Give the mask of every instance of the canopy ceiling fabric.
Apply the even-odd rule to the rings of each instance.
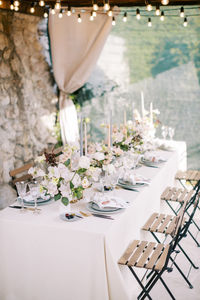
[[[64,15],[61,19],[56,15],[49,14],[49,29],[51,48],[53,67],[55,79],[61,92],[60,93],[59,101],[60,109],[60,118],[61,134],[63,143],[77,143],[79,134],[76,109],[73,103],[69,98],[68,94],[72,93],[84,85],[91,73],[96,63],[111,29],[113,19],[104,14],[99,14],[92,23],[89,19],[89,13],[85,13],[81,16],[83,20],[81,24],[77,22],[77,17],[76,13],[71,16]]]

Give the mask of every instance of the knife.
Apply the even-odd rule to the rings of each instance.
[[[107,219],[114,220],[111,216],[100,214],[93,213],[91,214],[95,217],[98,217]]]
[[[14,206],[9,206],[10,208],[21,209],[23,208],[21,206],[13,205]],[[31,211],[35,211],[35,208],[31,207],[26,207],[25,205],[24,209],[31,210]],[[42,210],[40,209],[36,208],[38,209],[36,210]]]

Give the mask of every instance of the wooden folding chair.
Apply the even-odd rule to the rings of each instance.
[[[200,171],[196,170],[187,170],[185,171],[178,171],[175,176],[175,179],[180,181],[179,182],[183,185],[182,186],[186,188],[188,186],[185,184],[183,184],[188,182],[193,188],[199,180],[200,182]]]
[[[15,169],[10,171],[9,173],[12,178],[12,182],[14,186],[17,182],[24,181],[32,179],[32,176],[31,175],[27,173],[30,168],[33,167],[33,163],[29,163],[22,166],[23,167],[17,168]]]
[[[198,181],[195,185],[192,190],[188,191],[187,189],[178,188],[174,187],[167,187],[164,191],[161,196],[161,200],[164,200],[176,216],[181,207],[184,202],[185,201],[189,201],[194,194],[200,184],[200,181]],[[197,245],[199,248],[200,246],[200,245],[194,236],[191,232],[192,231],[188,231],[188,232]],[[193,218],[192,222],[199,232],[200,230],[200,228]],[[178,205],[176,209],[175,209],[171,203],[177,203]],[[190,218],[189,206],[186,211],[186,213]]]
[[[157,213],[153,213],[147,221],[142,228],[143,230],[148,231],[153,235],[157,242],[161,242],[159,241],[157,233],[161,233],[165,235],[167,237],[168,235],[172,235],[174,229],[176,218],[176,216],[169,215]],[[181,239],[185,237],[187,235],[188,231],[193,219],[194,215],[196,211],[199,200],[199,191],[200,187],[199,185],[195,192],[190,199],[187,196],[184,201],[184,206],[186,202],[186,207],[185,212],[187,211],[189,207],[193,206],[193,209],[188,220],[184,219],[184,224],[180,238],[177,244],[177,245],[181,251],[189,261],[194,268],[198,269],[184,250],[180,244]],[[179,271],[189,285],[190,288],[192,288],[191,284],[180,269],[179,267]]]
[[[175,300],[175,298],[163,279],[162,274],[166,271],[171,272],[172,268],[167,266],[170,259],[174,264],[174,260],[171,256],[175,249],[177,244],[183,223],[183,217],[186,203],[182,207],[178,216],[175,217],[175,226],[171,236],[173,237],[170,244],[156,243],[145,241],[134,240],[128,247],[124,253],[119,260],[118,263],[122,265],[127,265],[133,275],[139,284],[142,289],[141,293],[139,294],[138,299],[143,299],[147,296],[151,300],[150,292],[158,280],[160,280],[164,286],[171,297],[171,298]],[[147,270],[151,270],[150,275],[147,282],[144,287],[141,279],[138,276],[134,270],[134,266],[136,268],[142,268]]]

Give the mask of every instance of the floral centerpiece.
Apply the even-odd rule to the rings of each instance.
[[[40,184],[40,191],[50,195],[56,200],[61,200],[63,204],[68,205],[69,202],[75,202],[83,197],[83,191],[91,186],[90,178],[93,176],[90,172],[90,157],[80,156],[77,149],[68,145],[64,147],[61,155],[57,157],[54,153],[46,153],[36,159],[36,163],[40,162],[40,167],[36,166],[29,169],[29,173],[35,178],[42,177],[42,180]]]

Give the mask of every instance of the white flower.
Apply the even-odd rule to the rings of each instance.
[[[82,187],[85,189],[89,187],[90,185],[89,181],[88,181],[87,177],[84,177],[82,181]]]
[[[121,156],[123,154],[123,150],[121,148],[117,147],[112,149],[114,150],[113,151],[116,156]]]
[[[96,152],[93,156],[93,158],[99,161],[101,161],[105,159],[105,157],[104,153],[100,152]]]
[[[81,185],[81,179],[79,175],[77,174],[75,174],[74,179],[73,177],[72,182],[75,188],[76,188]]]
[[[44,154],[40,156],[38,156],[35,160],[35,162],[41,163],[45,161],[46,159]]]
[[[130,144],[132,140],[132,136],[129,136],[124,142],[125,145],[129,145]]]
[[[44,186],[48,189],[48,193],[52,196],[56,195],[58,193],[57,186],[58,185],[56,185],[52,182],[48,182],[46,186]]]
[[[67,197],[69,200],[71,192],[69,184],[65,184],[61,183],[59,190],[61,193],[63,197]]]
[[[49,174],[47,175],[50,177],[60,178],[60,173],[58,167],[54,166],[55,167],[49,166],[48,169]]]
[[[109,164],[107,165],[103,165],[103,170],[109,174],[110,175],[115,173],[116,171],[116,170],[113,164]]]
[[[67,168],[64,164],[60,163],[58,165],[58,169],[60,174],[60,178],[61,177],[66,181],[68,182],[69,181],[72,179],[74,173],[69,170],[68,167]]]
[[[119,132],[117,132],[117,133],[113,135],[113,141],[117,143],[118,143],[122,142],[124,137],[123,133]]]
[[[71,160],[71,169],[73,170],[77,170],[79,166],[79,162],[80,156],[78,152],[76,152],[72,155]]]
[[[32,167],[28,170],[28,174],[31,174],[33,178],[36,178],[42,176],[42,178],[45,174],[45,172],[41,169],[37,167]]]
[[[86,172],[87,177],[88,176],[91,176],[91,179],[95,181],[98,181],[100,175],[102,171],[101,172],[101,168],[91,166]]]
[[[79,162],[79,167],[84,169],[88,169],[90,166],[90,159],[89,158],[85,156],[81,156]]]

